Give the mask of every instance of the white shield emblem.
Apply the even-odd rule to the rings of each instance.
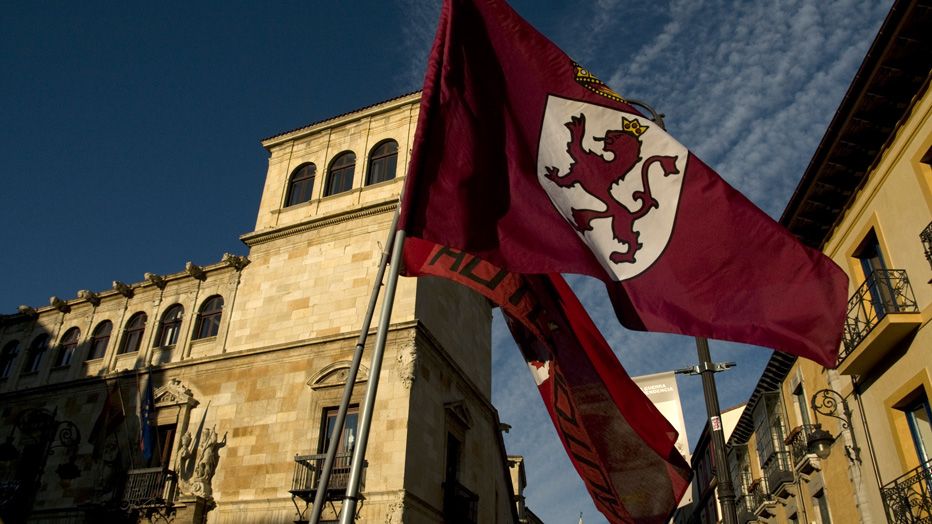
[[[541,130],[537,167],[538,179],[558,211],[577,232],[612,278],[619,281],[633,278],[647,269],[661,256],[668,243],[675,221],[688,153],[686,149],[652,121],[634,114],[550,95],[548,99]]]

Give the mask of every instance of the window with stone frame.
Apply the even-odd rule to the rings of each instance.
[[[370,154],[366,180],[366,185],[374,184],[394,179],[396,175],[398,144],[395,140],[385,140],[376,145],[372,150]]]
[[[337,449],[338,454],[348,454],[352,452],[354,448],[356,436],[359,411],[357,406],[353,405],[348,408],[344,422],[344,426],[339,438]],[[321,434],[318,444],[318,453],[322,454],[327,452],[329,446],[334,432],[336,419],[338,412],[338,407],[325,407],[322,417]]]
[[[138,312],[131,316],[124,329],[121,344],[117,354],[131,353],[136,352],[140,349],[142,338],[144,333],[147,320],[147,315],[142,312]]]
[[[184,307],[180,304],[174,304],[164,311],[158,326],[154,347],[165,348],[174,346],[177,342],[184,313]]]
[[[292,174],[289,179],[285,204],[285,208],[310,201],[312,196],[313,186],[316,174],[316,165],[312,163],[306,163],[298,167]]]
[[[350,151],[346,151],[337,155],[330,166],[327,178],[327,184],[325,190],[325,196],[329,196],[348,191],[352,188],[356,157],[354,153]]]
[[[34,339],[27,352],[27,359],[24,367],[22,371],[23,374],[37,373],[41,366],[43,358],[48,348],[50,338],[48,334],[41,334]]]
[[[104,320],[97,325],[92,333],[90,346],[86,360],[94,360],[103,358],[106,353],[112,330],[112,323],[108,320]]]
[[[61,340],[59,345],[53,366],[57,368],[66,367],[70,365],[75,351],[78,345],[80,334],[80,329],[76,327],[72,327],[66,331]]]
[[[5,345],[0,353],[0,379],[8,378],[12,372],[13,366],[18,355],[19,341],[17,340],[12,340]]]
[[[220,295],[215,295],[206,299],[202,304],[198,312],[195,324],[193,340],[197,340],[217,336],[221,320],[224,300]]]

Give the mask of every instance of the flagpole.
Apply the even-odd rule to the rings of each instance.
[[[388,261],[393,249],[400,205],[395,211],[380,261],[378,271],[373,286],[370,299],[355,348],[352,362],[347,376],[342,399],[334,422],[333,435],[329,442],[324,463],[319,476],[309,524],[318,524],[320,519],[336,453],[345,423],[345,419],[351,400],[353,390],[379,293]]]
[[[341,513],[340,524],[353,524],[355,517],[361,475],[372,417],[374,405],[379,379],[382,361],[394,299],[405,235],[404,230],[398,230],[395,234],[395,238],[391,255],[391,270],[387,279],[380,320],[367,385],[366,397],[361,414],[361,425],[357,433],[356,447],[353,452],[352,464]]]
[[[719,366],[712,363],[707,339],[703,337],[696,337],[696,341],[699,364],[698,371],[702,378],[703,389],[707,413],[710,421],[713,453],[716,475],[718,482],[718,496],[722,511],[723,524],[737,524],[735,494],[726,456],[724,435],[720,409],[714,375],[715,372],[727,369],[728,365]]]

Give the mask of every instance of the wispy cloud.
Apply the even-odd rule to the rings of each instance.
[[[813,152],[890,4],[877,0],[750,2],[731,0],[675,0],[662,4],[634,4],[605,0],[579,9],[578,14],[556,24],[530,9],[520,10],[534,24],[562,28],[551,36],[568,53],[594,71],[625,96],[646,100],[666,114],[669,131],[773,217],[779,215]],[[495,316],[493,398],[504,420],[515,426],[506,439],[509,452],[527,456],[529,506],[550,522],[573,522],[583,510],[588,523],[605,522],[588,500],[569,506],[565,501],[587,496],[568,461],[556,457],[563,452],[534,386],[499,314]],[[574,289],[631,376],[690,366],[696,362],[695,342],[689,337],[631,332],[620,327],[607,300],[603,284],[591,278],[570,277]],[[726,408],[747,400],[769,356],[769,350],[712,341],[713,361],[737,361],[737,367],[717,376],[720,404]],[[678,379],[691,446],[695,444],[706,418],[700,378],[681,375]]]
[[[396,0],[403,13],[405,23],[401,28],[401,43],[399,51],[408,58],[403,67],[397,74],[397,82],[399,86],[399,91],[407,92],[419,89],[423,83],[427,59],[435,34],[441,4],[440,0]]]

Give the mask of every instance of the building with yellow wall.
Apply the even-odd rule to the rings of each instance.
[[[826,369],[809,361],[774,353],[730,440],[729,465],[738,493],[739,521],[839,523],[928,522],[932,517],[932,415],[932,327],[932,182],[932,94],[928,89],[932,67],[932,3],[900,0],[892,7],[780,221],[803,241],[830,256],[849,276],[849,306],[837,369]]]

